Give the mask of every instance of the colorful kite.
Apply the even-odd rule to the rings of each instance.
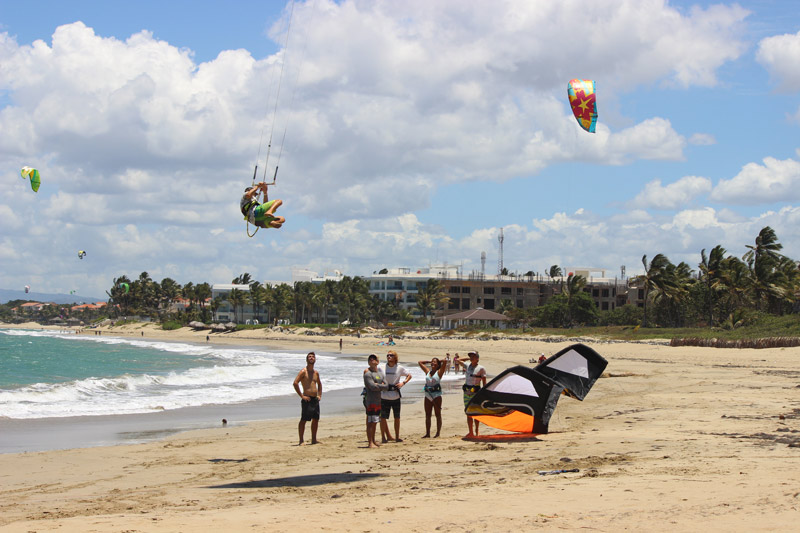
[[[582,344],[574,344],[562,350],[535,367],[516,366],[505,370],[476,393],[465,409],[466,414],[491,427],[519,433],[547,433],[550,418],[562,393],[582,401],[609,363],[592,349]]]
[[[28,285],[27,284],[24,288],[25,293],[29,293],[30,290],[30,286]]]
[[[78,255],[79,259],[83,259],[86,255],[86,252],[82,250],[81,249],[78,253]]]
[[[573,113],[581,127],[588,132],[594,133],[597,120],[597,112],[595,86],[595,80],[588,80],[572,79],[568,85],[568,96]]]
[[[41,183],[39,174],[38,170],[27,166],[21,169],[21,175],[22,179],[29,179],[30,181],[31,187],[34,192],[38,192]]]

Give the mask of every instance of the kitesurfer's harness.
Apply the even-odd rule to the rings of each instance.
[[[462,385],[462,390],[471,394],[473,394],[477,392],[477,391],[481,389],[481,385],[469,385],[466,384]]]
[[[423,388],[424,391],[430,393],[441,392],[441,385],[439,384],[438,384],[430,386],[426,385]]]

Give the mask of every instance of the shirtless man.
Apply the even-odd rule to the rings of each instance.
[[[306,358],[307,366],[300,370],[293,383],[294,389],[301,398],[301,419],[298,426],[299,440],[299,445],[304,445],[304,437],[305,425],[307,421],[311,421],[311,429],[312,437],[311,444],[317,444],[317,431],[320,414],[319,403],[322,396],[322,386],[319,374],[314,368],[316,357],[314,352],[309,352]],[[302,383],[302,391],[300,386]]]

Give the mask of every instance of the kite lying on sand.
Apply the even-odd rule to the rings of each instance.
[[[491,427],[518,433],[547,433],[550,418],[562,393],[578,400],[582,401],[609,363],[591,348],[582,344],[574,344],[562,350],[535,367],[516,366],[505,370],[477,392],[465,409],[466,414]]]

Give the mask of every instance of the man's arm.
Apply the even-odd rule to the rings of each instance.
[[[404,367],[402,367],[406,380],[401,383],[399,383],[396,385],[399,390],[401,388],[410,381],[412,376],[411,375]]]
[[[268,186],[265,182],[261,182],[258,184],[259,190],[263,191],[263,200],[265,204],[268,200]]]
[[[246,191],[244,196],[249,199],[251,199],[256,195],[258,194],[259,190],[260,190],[258,186],[254,186],[252,187]]]
[[[308,397],[303,395],[302,391],[300,389],[299,384],[301,380],[303,377],[305,371],[304,367],[298,374],[293,383],[294,388],[297,393],[301,398],[302,399],[308,401],[309,399]]]
[[[322,396],[322,385],[320,377],[319,372],[315,371],[315,378],[317,385],[317,396],[318,400],[321,400]]]

